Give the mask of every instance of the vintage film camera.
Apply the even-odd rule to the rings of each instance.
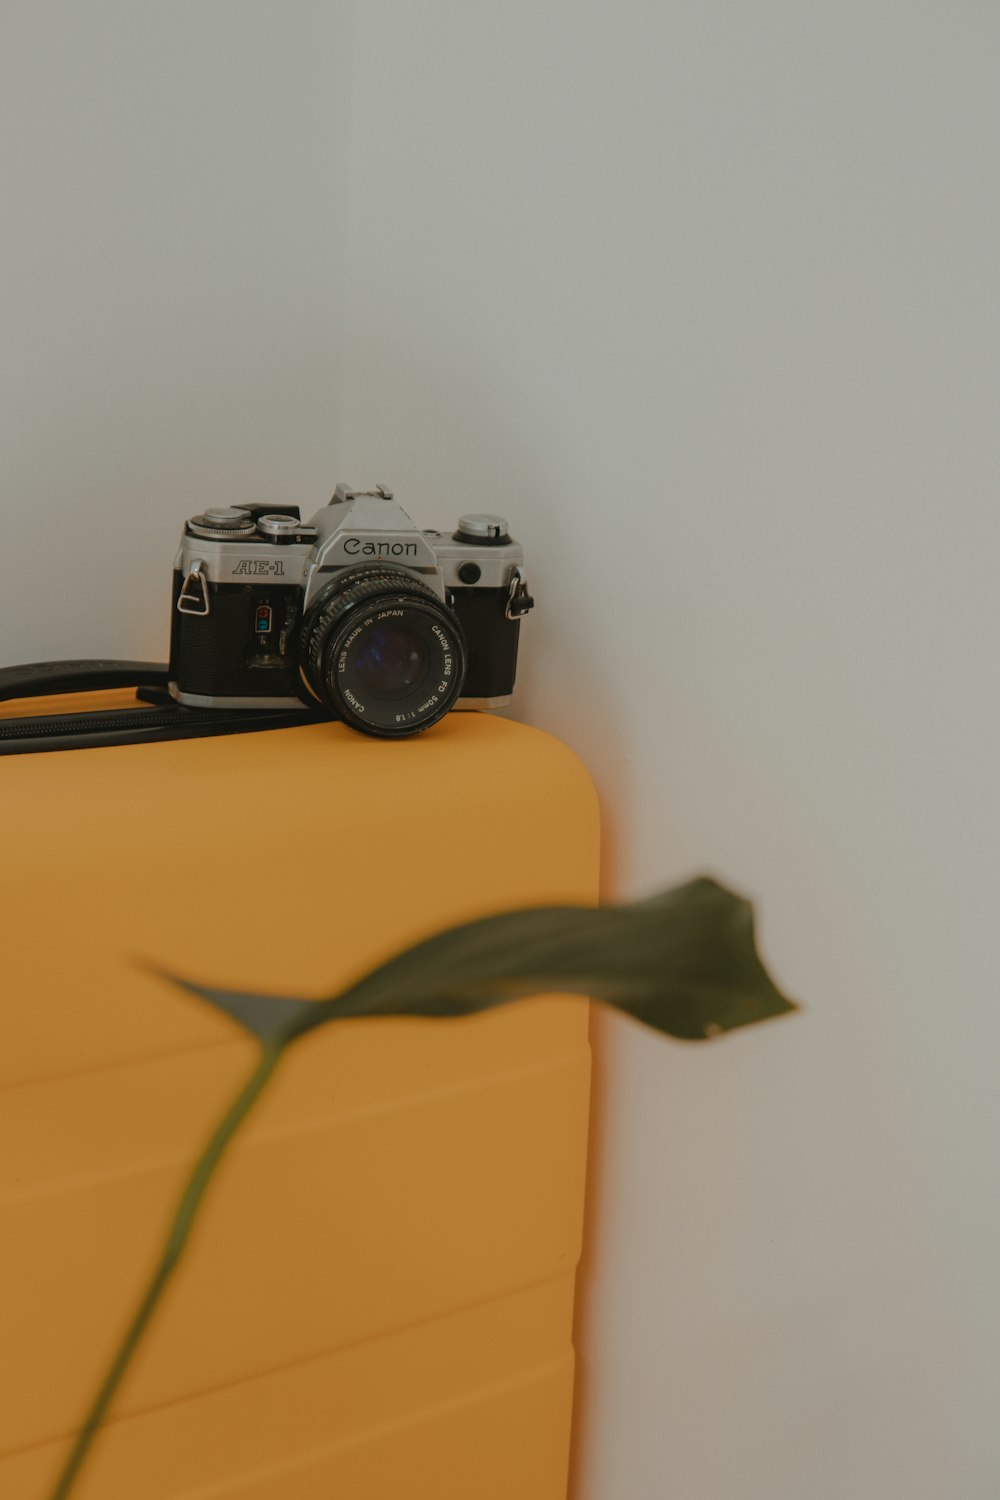
[[[322,709],[362,732],[384,737],[411,735],[431,726],[451,709],[493,708],[508,703],[514,685],[520,620],[531,608],[520,545],[509,536],[505,519],[495,515],[463,514],[453,534],[419,529],[385,487],[358,492],[339,484],[330,503],[304,523],[297,507],[253,505],[209,509],[186,522],[174,572],[169,691],[177,702],[198,709]]]

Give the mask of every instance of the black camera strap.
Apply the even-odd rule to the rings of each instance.
[[[110,660],[66,660],[28,664],[0,668],[0,701],[33,697],[148,686],[167,689],[168,671],[164,664]]]
[[[322,709],[256,709],[190,708],[169,697],[167,666],[155,663],[90,660],[66,660],[0,668],[0,701],[117,689],[134,688],[137,702],[118,708],[0,718],[0,755],[74,749],[258,731],[328,721],[332,716]]]

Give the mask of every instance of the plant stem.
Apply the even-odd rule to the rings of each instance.
[[[49,1500],[66,1500],[117,1388],[129,1365],[167,1282],[181,1259],[207,1187],[227,1147],[269,1079],[283,1051],[283,1042],[266,1046],[255,1070],[224,1115],[191,1173],[177,1208],[159,1261],[123,1339],[110,1365]]]

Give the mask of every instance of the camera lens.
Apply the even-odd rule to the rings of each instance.
[[[453,706],[461,691],[466,671],[466,646],[456,618],[431,589],[402,569],[371,567],[345,571],[319,597],[306,616],[300,640],[300,666],[310,691],[353,727],[377,736],[390,737],[414,734],[436,722]]]

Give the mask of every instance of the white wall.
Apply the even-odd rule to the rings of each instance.
[[[708,867],[758,898],[765,947],[785,985],[809,1003],[804,1017],[700,1049],[673,1048],[623,1023],[606,1026],[580,1426],[577,1500],[974,1500],[1000,1490],[994,1407],[998,1342],[997,844],[996,580],[1000,530],[997,513],[999,16],[993,7],[862,0],[827,6],[786,3],[365,3],[355,37],[347,358],[341,469],[392,481],[422,515],[468,502],[509,513],[528,549],[538,610],[525,626],[519,713],[567,738],[593,770],[607,811],[611,891],[635,894]]]
[[[519,714],[566,737],[593,770],[607,811],[610,894],[632,895],[707,867],[755,895],[767,954],[806,1015],[701,1048],[672,1047],[624,1024],[605,1023],[582,1361],[576,1500],[994,1500],[1000,1478],[993,1408],[1000,1331],[997,1054],[995,585],[998,352],[997,70],[1000,21],[993,7],[868,0],[821,7],[762,0],[359,4],[313,3],[102,4],[6,5],[0,48],[4,548],[0,552],[4,657],[163,651],[169,566],[180,516],[210,498],[325,499],[334,478],[388,480],[428,525],[468,506],[506,511],[528,548],[538,609],[525,628]]]
[[[0,456],[0,613],[3,661],[95,655],[161,658],[166,649],[170,575],[181,520],[205,503],[309,494],[312,506],[328,498],[332,457],[341,273],[350,5],[316,0],[5,0],[0,10]]]

